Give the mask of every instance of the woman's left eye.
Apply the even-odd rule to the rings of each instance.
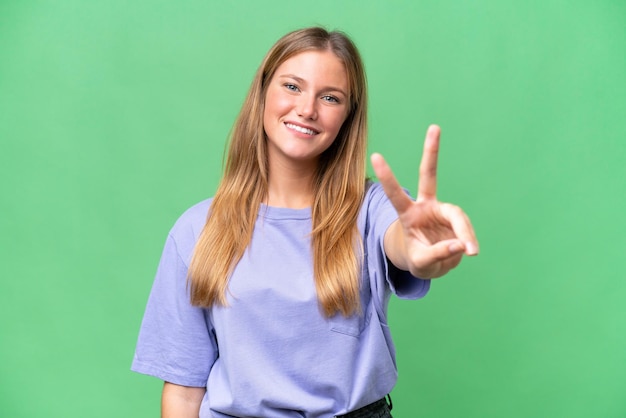
[[[334,103],[339,103],[339,99],[337,97],[330,95],[324,95],[326,96],[322,96],[322,99],[329,102]]]

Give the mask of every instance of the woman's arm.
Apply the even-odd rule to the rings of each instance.
[[[205,388],[183,386],[165,382],[163,387],[162,396],[162,407],[161,418],[198,418],[200,406],[206,390]]]
[[[436,177],[440,130],[438,126],[433,125],[428,129],[420,169],[417,201],[412,201],[397,182],[393,173],[380,154],[372,155],[372,163],[374,170],[391,202],[398,213],[398,220],[389,227],[384,238],[384,246],[387,257],[397,268],[411,272],[413,276],[425,279],[440,277],[459,264],[463,254],[472,256],[478,254],[478,242],[469,218],[459,207],[446,203],[439,202],[436,197]]]

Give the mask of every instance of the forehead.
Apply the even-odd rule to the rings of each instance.
[[[327,50],[320,51],[314,50],[299,53],[291,57],[280,64],[273,77],[285,77],[294,76],[308,83],[317,84],[329,87],[335,87],[347,91],[348,87],[348,78],[344,63],[332,52]]]

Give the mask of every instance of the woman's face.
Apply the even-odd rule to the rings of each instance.
[[[268,142],[268,156],[271,166],[278,162],[290,165],[316,164],[320,155],[332,144],[348,114],[349,103],[347,74],[343,64],[331,51],[304,51],[288,59],[277,68],[268,86],[265,99],[264,128]]]

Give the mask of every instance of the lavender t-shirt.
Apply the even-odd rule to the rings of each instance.
[[[387,324],[387,305],[392,292],[403,298],[420,298],[428,292],[430,282],[416,278],[388,264],[383,248],[384,233],[397,216],[380,185],[374,182],[368,189],[358,219],[365,251],[361,282],[362,314],[346,318],[339,314],[329,319],[320,313],[313,277],[310,242],[311,209],[292,209],[261,206],[252,240],[230,279],[227,295],[228,306],[206,309],[190,306],[186,282],[188,265],[197,239],[204,225],[211,200],[204,201],[187,210],[175,224],[167,239],[142,323],[132,369],[175,384],[207,388],[200,410],[200,417],[304,417],[309,418],[330,417],[351,411],[378,400],[391,391],[396,381],[395,351]]]

